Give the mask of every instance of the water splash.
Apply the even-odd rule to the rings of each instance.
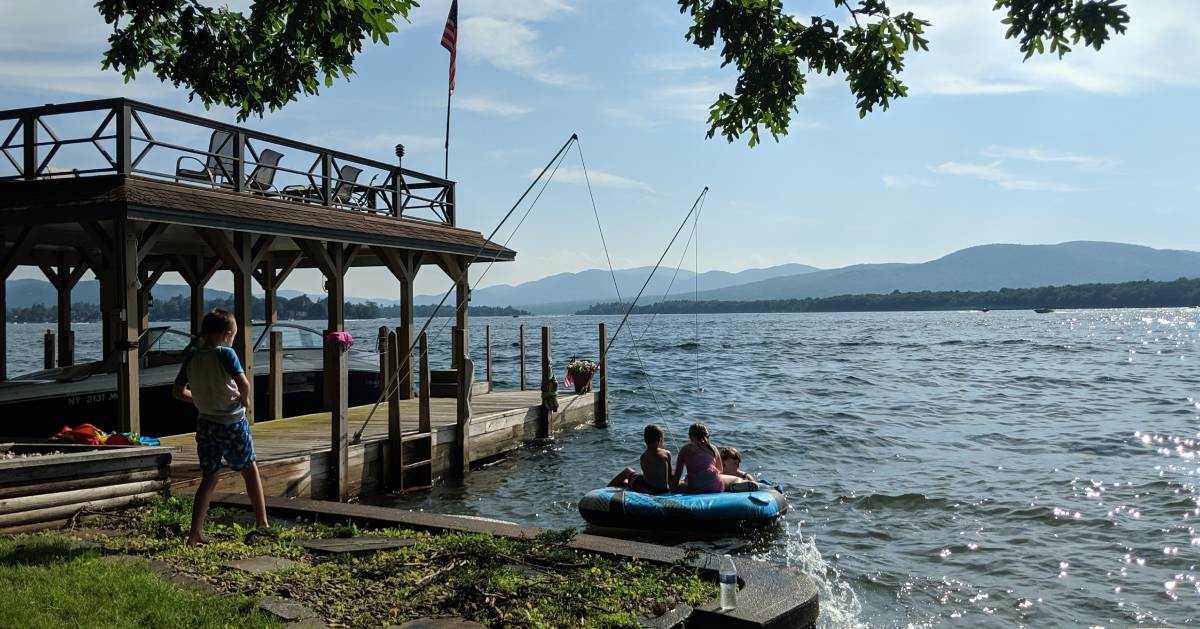
[[[786,543],[782,550],[772,550],[754,559],[781,563],[789,567],[795,568],[811,577],[816,585],[820,602],[820,613],[818,627],[824,629],[864,629],[870,626],[862,619],[863,607],[857,595],[849,583],[842,576],[838,569],[824,558],[817,547],[815,536],[803,536],[800,523],[787,525]]]

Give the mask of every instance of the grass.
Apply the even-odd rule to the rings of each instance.
[[[183,591],[166,583],[144,566],[106,561],[95,552],[75,549],[63,536],[40,536],[0,537],[0,627],[61,629],[67,627],[108,628],[120,629],[174,627],[215,628],[265,628],[281,626],[252,608],[252,602],[244,597],[215,597]]]
[[[206,532],[214,542],[198,548],[184,544],[191,504],[187,499],[169,498],[138,509],[101,517],[97,524],[120,532],[100,541],[106,551],[145,556],[169,562],[177,571],[204,579],[220,591],[237,595],[233,601],[209,597],[214,607],[177,613],[207,620],[178,624],[172,617],[150,618],[150,614],[172,614],[198,599],[158,582],[153,590],[144,585],[155,577],[132,567],[105,565],[92,553],[72,554],[59,533],[4,540],[5,557],[23,553],[35,561],[3,561],[5,566],[16,565],[31,575],[14,576],[14,587],[37,571],[46,571],[41,586],[23,587],[9,596],[5,579],[0,580],[0,626],[7,626],[6,615],[32,606],[21,598],[30,597],[48,619],[88,618],[87,626],[269,626],[241,620],[247,600],[271,594],[291,598],[306,605],[335,627],[384,627],[422,616],[459,616],[497,627],[631,627],[639,616],[669,608],[682,601],[694,606],[716,597],[716,585],[688,565],[665,566],[637,561],[614,561],[576,551],[566,546],[574,531],[552,532],[528,541],[477,534],[449,533],[435,535],[402,529],[361,530],[356,527],[297,522],[258,533],[240,526],[232,510],[212,509]],[[308,539],[355,536],[366,533],[414,539],[417,545],[360,557],[315,555],[298,545]],[[251,574],[222,567],[225,561],[259,555],[283,557],[300,562],[291,570],[269,574]],[[106,608],[103,622],[79,615],[96,606]],[[104,603],[113,596],[125,596],[118,605]],[[53,623],[34,626],[64,626]]]

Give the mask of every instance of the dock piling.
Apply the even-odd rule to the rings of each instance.
[[[520,374],[519,380],[520,382],[520,390],[522,391],[526,390],[526,372],[525,349],[525,328],[524,324],[520,324],[519,329],[519,352]]]
[[[470,412],[470,393],[471,395],[473,365],[468,356],[466,350],[467,336],[464,328],[455,328],[455,344],[461,353],[457,358],[456,417],[456,440],[453,454],[454,458],[451,472],[456,476],[462,477],[469,471],[470,453],[469,434]]]
[[[553,377],[551,359],[551,328],[544,325],[541,329],[541,385],[540,389],[544,398],[552,390],[550,382]],[[543,404],[542,409],[543,421],[539,431],[539,438],[550,437],[552,424],[552,412]]]
[[[284,370],[283,359],[283,337],[282,332],[272,331],[270,335],[269,358],[268,403],[267,415],[269,419],[279,419],[283,417],[283,374]]]
[[[381,389],[387,392],[388,415],[388,433],[389,451],[388,464],[385,476],[387,486],[395,490],[403,489],[403,439],[400,412],[400,398],[398,386],[392,386],[392,374],[398,374],[400,337],[397,331],[386,332],[385,340],[386,350],[381,353]]]
[[[488,393],[493,390],[492,352],[490,329],[490,325],[485,327],[485,344],[486,366],[486,378]]]
[[[44,335],[43,342],[44,347],[43,352],[44,356],[43,361],[45,369],[53,369],[55,366],[55,354],[56,336],[54,330],[47,330]]]
[[[419,404],[419,432],[424,433],[431,432],[430,376],[427,335],[423,332],[419,337],[420,369],[419,377],[420,381]]]
[[[599,363],[598,367],[599,377],[599,389],[595,404],[594,419],[596,425],[602,427],[607,426],[608,418],[608,392],[606,334],[606,326],[604,322],[599,322]]]

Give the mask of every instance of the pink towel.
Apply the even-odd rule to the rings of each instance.
[[[353,338],[349,332],[343,331],[338,332],[330,332],[327,336],[327,341],[331,343],[338,343],[344,351],[353,345]]]

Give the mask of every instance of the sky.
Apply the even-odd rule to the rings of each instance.
[[[930,51],[911,54],[903,76],[911,95],[860,120],[842,76],[812,76],[786,137],[754,147],[706,137],[707,106],[737,78],[714,51],[704,51],[684,40],[689,21],[670,0],[461,0],[457,78],[451,121],[449,176],[457,182],[459,224],[488,234],[572,132],[581,137],[518,232],[502,231],[497,239],[518,251],[517,261],[472,271],[480,286],[521,282],[560,272],[605,267],[605,257],[583,174],[585,164],[614,266],[653,265],[702,188],[710,186],[699,225],[700,269],[736,270],[796,262],[827,268],[867,262],[921,262],[978,244],[1109,240],[1166,248],[1197,249],[1200,230],[1197,104],[1200,89],[1200,23],[1194,19],[1194,0],[1146,0],[1130,4],[1130,30],[1098,52],[1080,47],[1062,60],[1048,56],[1025,61],[987,0],[892,0],[891,6],[930,20]],[[391,162],[396,142],[406,144],[405,167],[441,174],[448,54],[439,44],[449,0],[428,0],[413,12],[389,46],[367,44],[353,77],[245,126]],[[146,71],[130,84],[99,68],[108,28],[87,0],[56,0],[50,12],[45,2],[0,0],[0,109],[102,97],[127,96],[232,122],[232,112],[189,103],[186,91],[162,84]],[[395,285],[384,270],[355,270],[347,278],[349,295],[390,297]],[[846,20],[829,0],[785,2],[788,12]],[[283,288],[320,292],[319,274],[297,271]],[[436,267],[423,268],[417,291],[434,292],[447,282]],[[13,277],[38,277],[38,271],[24,268]],[[219,274],[212,286],[229,284],[228,274]]]

